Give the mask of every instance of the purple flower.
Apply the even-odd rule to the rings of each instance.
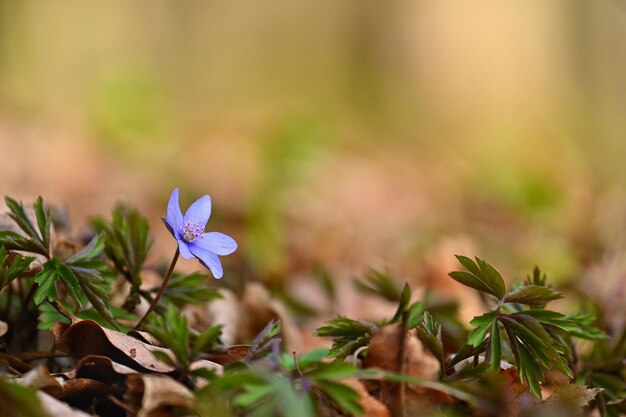
[[[162,219],[170,232],[178,242],[180,255],[185,259],[198,258],[202,264],[208,268],[217,280],[223,276],[223,271],[219,256],[229,255],[237,249],[237,244],[234,239],[222,233],[216,232],[205,233],[204,230],[211,213],[211,200],[209,196],[205,195],[194,202],[183,216],[179,204],[179,191],[177,187],[171,194],[167,209],[167,216]]]

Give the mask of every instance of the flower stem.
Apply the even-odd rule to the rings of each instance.
[[[147,311],[134,328],[134,330],[141,330],[143,324],[149,315],[157,306],[161,299],[169,281],[171,277],[175,266],[179,256],[179,249],[177,248],[169,268],[164,278],[162,285]]]

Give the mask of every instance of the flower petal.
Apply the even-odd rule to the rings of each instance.
[[[185,259],[190,259],[194,257],[190,250],[189,245],[188,243],[181,239],[177,239],[179,248],[180,255]]]
[[[204,227],[208,221],[211,213],[211,200],[209,196],[205,195],[200,198],[193,203],[188,209],[184,217],[184,222],[188,221],[199,225]]]
[[[189,245],[190,251],[210,270],[216,279],[220,279],[223,275],[223,271],[221,263],[217,255],[214,253],[199,246],[194,242]]]
[[[203,238],[193,241],[195,245],[201,248],[221,256],[228,255],[234,252],[237,248],[237,244],[235,240],[229,236],[219,232],[203,233]]]
[[[175,232],[179,232],[183,225],[183,218],[179,203],[179,189],[175,188],[171,194],[168,204],[167,209],[167,215],[165,220],[172,230],[170,232],[176,236]],[[173,229],[174,233],[172,233]]]

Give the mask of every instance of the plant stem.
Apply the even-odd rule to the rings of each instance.
[[[179,249],[177,248],[169,268],[163,281],[162,285],[147,311],[137,324],[133,330],[140,330],[143,324],[147,318],[150,313],[155,309],[160,301],[170,279],[172,275],[174,268],[179,256]]]

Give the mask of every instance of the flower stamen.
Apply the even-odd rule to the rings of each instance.
[[[186,221],[182,229],[181,234],[183,240],[189,243],[197,239],[202,239],[203,237],[204,227],[198,224]]]

